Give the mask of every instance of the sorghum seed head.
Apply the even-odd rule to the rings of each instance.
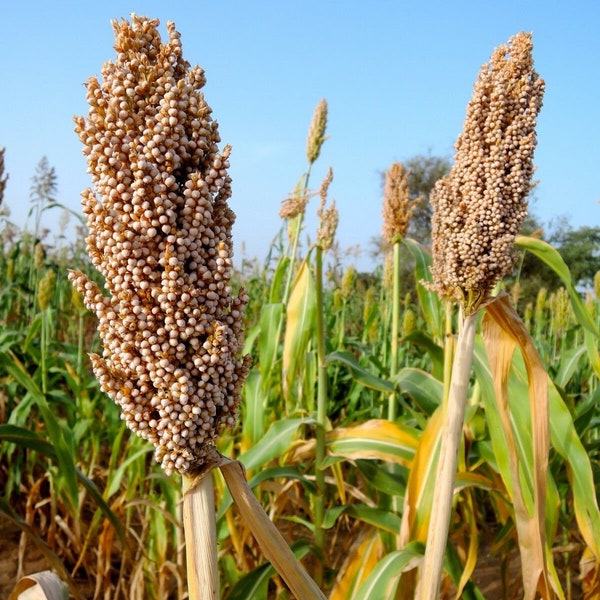
[[[44,266],[45,259],[46,253],[42,242],[37,242],[34,248],[34,265],[36,270],[41,270]]]
[[[232,297],[232,247],[231,230],[235,217],[227,202],[231,195],[228,145],[219,152],[220,132],[201,91],[205,83],[204,72],[183,60],[180,36],[171,22],[167,24],[169,40],[163,44],[158,29],[158,21],[132,15],[131,21],[114,21],[116,61],[103,64],[101,81],[91,77],[87,84],[88,116],[75,118],[75,130],[82,142],[95,189],[84,191],[82,203],[88,224],[87,249],[94,265],[104,275],[107,297],[90,278],[75,270],[68,275],[88,308],[96,313],[103,349],[102,356],[91,355],[93,368],[103,390],[121,407],[121,416],[129,428],[156,446],[155,456],[167,473],[198,470],[223,427],[234,424],[248,367],[248,358],[241,358],[243,316],[248,297],[244,291]]]
[[[330,184],[333,178],[333,172],[330,166],[327,174],[322,183],[319,193],[320,199],[320,206],[317,212],[320,221],[317,233],[317,245],[324,251],[329,250],[333,243],[339,219],[339,215],[334,200],[330,205],[326,207],[327,197],[327,192]]]
[[[446,300],[458,300],[467,314],[474,312],[489,296],[497,282],[514,267],[513,241],[526,215],[526,198],[532,187],[533,155],[536,144],[536,119],[542,105],[544,83],[533,68],[531,34],[519,33],[494,51],[490,61],[481,70],[468,106],[465,124],[456,144],[455,162],[449,174],[437,182],[431,195],[433,210],[432,226],[434,287]]]
[[[311,165],[316,161],[320,154],[321,148],[326,138],[325,135],[327,123],[327,113],[328,107],[326,99],[322,99],[316,106],[310,126],[307,141],[307,148],[306,152],[309,165]]]
[[[55,291],[56,281],[56,275],[55,270],[49,269],[40,281],[39,285],[37,298],[39,307],[43,311],[49,306]]]
[[[382,234],[385,240],[392,244],[400,240],[405,236],[408,229],[410,219],[420,200],[410,200],[410,192],[408,182],[408,178],[409,172],[404,168],[403,164],[398,162],[392,164],[386,173],[385,182],[383,204],[383,227]]]
[[[307,204],[310,199],[314,194],[307,191],[304,186],[304,176],[299,181],[293,193],[289,197],[282,201],[279,215],[282,219],[286,219],[290,220],[300,215],[304,214]]]

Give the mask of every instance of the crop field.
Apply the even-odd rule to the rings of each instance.
[[[310,176],[326,138],[327,102],[318,104],[308,133],[306,170],[292,195],[281,205],[281,228],[266,257],[232,264],[226,147],[215,150],[219,140],[214,120],[181,129],[208,138],[200,166],[157,165],[163,186],[134,219],[136,187],[114,174],[106,177],[106,158],[135,143],[93,136],[110,122],[101,94],[119,93],[120,62],[102,73],[111,86],[88,82],[89,116],[75,121],[96,185],[83,201],[86,224],[77,240],[53,247],[41,233],[42,212],[61,208],[47,205],[42,188],[30,231],[13,227],[6,215],[0,217],[0,595],[6,598],[24,575],[52,568],[75,599],[159,600],[209,597],[192,591],[192,534],[184,524],[185,496],[200,470],[214,506],[195,527],[213,530],[218,597],[231,600],[299,597],[255,528],[231,482],[231,466],[241,462],[249,489],[317,588],[330,600],[438,598],[600,598],[600,387],[600,275],[582,288],[557,250],[535,233],[524,235],[525,199],[530,190],[535,119],[544,92],[530,61],[530,39],[522,35],[495,54],[480,81],[479,109],[503,78],[491,78],[512,55],[526,74],[505,92],[521,94],[503,115],[530,101],[517,124],[504,127],[513,151],[500,168],[496,157],[472,159],[482,138],[492,149],[506,140],[478,134],[481,121],[470,108],[454,162],[431,185],[426,199],[409,191],[410,170],[396,162],[386,171],[382,191],[382,239],[372,272],[357,272],[336,244],[337,207],[327,194],[333,171],[321,182]],[[170,29],[171,53],[149,53],[180,79],[178,100],[200,120],[209,118],[186,86],[201,87],[203,74],[190,74],[173,59],[178,38]],[[511,192],[509,209],[494,212],[493,199],[468,173],[482,164],[488,181]],[[434,207],[427,236],[414,226],[424,203]],[[119,24],[116,48],[128,48],[138,31]],[[186,145],[166,146],[192,163],[199,141]],[[529,277],[542,268],[553,275],[547,288]],[[175,229],[201,242],[175,246]],[[318,230],[307,231],[306,211],[318,212]],[[149,165],[138,186],[156,185]],[[185,221],[193,210],[207,219],[201,223]],[[183,119],[181,105],[165,122]],[[147,21],[146,40],[158,44]],[[128,229],[141,237],[135,238],[116,235]],[[480,193],[481,202],[462,206]]]

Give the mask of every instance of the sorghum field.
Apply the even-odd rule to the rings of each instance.
[[[319,103],[308,132],[306,169],[293,195],[281,202],[282,225],[267,257],[232,265],[227,152],[200,94],[205,74],[187,68],[175,29],[162,44],[154,22],[138,18],[116,24],[118,58],[103,70],[103,82],[88,81],[89,115],[75,120],[95,186],[84,195],[85,230],[80,239],[56,247],[40,234],[43,210],[52,210],[39,195],[33,230],[14,228],[5,214],[0,222],[0,595],[6,598],[22,576],[52,568],[75,598],[113,600],[201,598],[191,593],[189,547],[197,544],[183,524],[183,493],[201,470],[215,504],[215,527],[219,597],[231,600],[294,597],[255,531],[213,450],[243,464],[250,489],[319,589],[331,600],[406,598],[600,598],[600,513],[598,508],[600,416],[598,332],[600,328],[600,275],[594,289],[580,290],[559,253],[537,235],[520,235],[531,185],[536,120],[545,86],[533,68],[531,36],[520,34],[495,51],[476,84],[452,166],[424,199],[410,195],[408,170],[398,162],[387,170],[382,191],[382,249],[372,273],[357,272],[336,245],[337,210],[327,191],[336,166],[321,183],[310,173],[326,140],[327,102]],[[524,262],[552,271],[561,284],[553,289],[527,287]],[[431,239],[411,237],[411,222],[431,202]],[[318,231],[306,231],[306,211],[318,211]],[[140,123],[150,123],[162,137],[149,137]],[[0,191],[11,182],[0,172]]]

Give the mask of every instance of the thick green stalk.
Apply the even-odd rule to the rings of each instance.
[[[438,597],[451,516],[458,456],[461,440],[473,355],[474,342],[477,325],[477,312],[466,317],[460,327],[454,357],[449,393],[444,407],[445,413],[437,471],[425,554],[420,577],[420,600],[436,600]]]
[[[325,508],[324,495],[325,489],[324,464],[326,449],[327,393],[328,395],[327,366],[325,347],[325,338],[323,288],[323,249],[317,245],[316,252],[316,292],[317,314],[317,346],[318,368],[317,397],[316,453],[315,473],[316,479],[317,493],[314,500],[315,542],[319,551],[323,552],[325,532],[323,526]],[[317,584],[321,585],[323,576],[322,563],[316,562],[319,566],[315,577]]]
[[[398,372],[398,351],[399,329],[400,297],[400,240],[396,240],[393,245],[393,277],[392,300],[391,346],[390,349],[390,377],[393,377]],[[388,409],[388,420],[395,421],[397,414],[397,402],[396,393],[392,392],[389,396]]]

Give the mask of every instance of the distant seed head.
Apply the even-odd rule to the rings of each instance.
[[[49,269],[40,281],[37,296],[39,308],[43,311],[50,305],[56,286],[56,275],[55,270]]]
[[[34,248],[34,266],[39,272],[44,266],[46,253],[42,242],[37,242]]]
[[[404,311],[403,315],[402,328],[402,336],[405,337],[409,335],[415,331],[416,327],[416,313],[411,309],[409,308]]]
[[[406,235],[411,217],[420,200],[410,200],[410,193],[408,179],[409,172],[404,168],[403,164],[398,162],[392,164],[386,173],[385,182],[383,204],[383,227],[382,234],[385,240],[392,244],[401,239]]]
[[[339,218],[339,214],[335,205],[335,201],[332,201],[329,206],[326,206],[328,189],[333,177],[333,172],[330,167],[328,172],[322,183],[319,193],[320,197],[320,206],[317,212],[320,222],[317,234],[317,244],[325,251],[330,249],[334,240]]]
[[[203,70],[183,60],[180,36],[171,22],[167,24],[169,40],[163,44],[158,31],[158,21],[132,15],[131,21],[114,21],[116,61],[103,64],[101,81],[93,77],[87,83],[88,116],[75,118],[75,130],[81,141],[95,188],[84,191],[82,203],[88,226],[87,250],[95,267],[104,275],[106,296],[95,283],[79,271],[69,273],[87,308],[99,318],[98,330],[103,343],[102,355],[91,355],[94,372],[102,388],[121,408],[121,415],[130,429],[156,446],[155,456],[167,473],[193,471],[201,465],[223,427],[230,427],[236,421],[242,385],[248,370],[248,360],[241,358],[243,316],[248,297],[243,289],[234,297],[230,283],[233,271],[231,230],[235,217],[227,202],[231,194],[228,145],[220,152],[218,127],[200,89],[206,84]]]
[[[305,212],[309,200],[314,194],[305,189],[304,184],[303,186],[304,176],[298,183],[293,193],[284,200],[282,201],[279,216],[283,219],[291,220]]]
[[[309,165],[311,165],[316,161],[320,154],[321,148],[326,138],[325,133],[326,132],[328,107],[326,99],[322,99],[316,106],[311,123],[307,140],[307,148],[306,152]]]
[[[526,198],[532,187],[533,157],[536,141],[536,119],[542,105],[544,83],[533,68],[531,34],[519,33],[494,51],[490,61],[481,70],[468,106],[465,124],[456,144],[455,162],[449,174],[437,182],[431,195],[432,207],[433,262],[432,271],[435,288],[444,299],[460,301],[467,314],[474,312],[489,296],[497,282],[514,267],[513,241],[526,215]]]

